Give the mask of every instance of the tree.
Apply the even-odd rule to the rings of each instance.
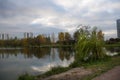
[[[22,46],[28,46],[28,43],[27,38],[23,38],[25,39],[22,39]]]
[[[46,39],[44,35],[39,35],[38,34],[37,39],[39,45],[42,44],[46,43]]]
[[[65,32],[65,41],[69,41],[71,39],[71,35],[67,32]]]
[[[65,40],[65,36],[63,32],[60,32],[58,35],[59,40],[60,42]]]
[[[104,48],[103,40],[102,41],[101,37],[103,38],[103,36],[104,35],[100,36],[102,33],[103,32],[98,32],[97,34],[97,28],[93,28],[92,31],[90,31],[86,28],[82,29],[84,28],[80,28],[79,31],[80,32],[78,40],[76,46],[76,56],[75,56],[77,61],[91,61],[104,59],[106,56]],[[99,33],[100,35],[98,35]]]
[[[51,43],[51,40],[49,35],[47,38],[46,36],[46,43],[49,44]]]
[[[74,32],[73,36],[75,41],[77,41],[80,33],[79,32],[78,30]]]
[[[104,40],[104,33],[103,35],[102,30],[100,30],[97,34],[98,39],[100,40]]]

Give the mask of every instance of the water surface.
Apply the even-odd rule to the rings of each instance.
[[[74,53],[72,49],[68,48],[63,49],[61,48],[30,48],[22,49],[18,48],[18,49],[13,48],[10,48],[6,49],[0,49],[0,80],[17,80],[18,76],[22,74],[27,73],[34,75],[40,74],[50,69],[51,67],[60,66],[66,67],[67,66],[72,62],[74,61]]]

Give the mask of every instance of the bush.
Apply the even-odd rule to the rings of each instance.
[[[26,74],[21,75],[18,79],[19,80],[35,80],[35,77],[30,75],[26,73]]]
[[[79,34],[79,38],[77,42],[75,47],[76,51],[75,59],[78,61],[93,61],[97,60],[104,59],[106,56],[104,48],[103,34],[102,31],[97,32],[97,28],[93,28],[91,32],[86,28],[85,29],[81,28],[79,30],[80,36]]]
[[[43,75],[48,76],[61,73],[62,72],[64,72],[70,69],[67,67],[61,67],[60,66],[56,67],[51,68],[51,70],[50,70]]]
[[[68,66],[71,68],[75,68],[81,66],[82,63],[75,61]]]

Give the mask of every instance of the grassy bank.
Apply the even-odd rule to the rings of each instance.
[[[73,64],[68,67],[64,68],[63,67],[59,67],[53,68],[47,72],[41,75],[36,76],[32,76],[27,74],[20,76],[18,80],[36,80],[34,79],[38,78],[42,80],[44,78],[48,77],[52,75],[58,74],[69,70],[73,68],[74,67],[81,67],[81,66],[87,69],[92,69],[90,70],[94,71],[94,73],[83,78],[81,79],[84,80],[90,80],[95,77],[98,76],[103,73],[109,70],[118,65],[120,65],[120,56],[116,56],[112,57],[111,59],[109,59],[102,61],[97,61],[92,63],[88,62],[90,63],[79,63],[81,64],[75,63]]]
[[[114,56],[116,57],[111,57],[113,58],[105,60],[101,61],[98,61],[90,63],[91,62],[87,63],[79,63],[81,64],[75,63],[71,64],[69,67],[63,68],[62,67],[54,68],[42,75],[36,76],[40,78],[40,77],[43,78],[56,74],[58,74],[62,72],[64,72],[73,68],[78,67],[83,67],[87,69],[88,69],[88,68],[93,70],[95,73],[84,78],[82,79],[85,80],[91,80],[91,78],[95,77],[101,74],[102,74],[102,73],[107,71],[115,66],[120,65],[120,56]]]
[[[97,76],[98,76],[107,71],[111,69],[116,66],[120,65],[120,56],[115,56],[113,57],[109,60],[100,62],[96,62],[91,64],[84,64],[84,67],[87,68],[91,69],[95,72],[92,74],[87,76],[80,80],[90,80]]]

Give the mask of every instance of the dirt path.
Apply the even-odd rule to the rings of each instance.
[[[44,79],[38,79],[41,80],[78,80],[90,74],[92,74],[92,71],[89,69],[79,68],[76,68],[72,69],[66,72],[60,74],[54,75]]]
[[[118,66],[114,68],[105,73],[102,74],[102,75],[95,78],[92,80],[120,80],[120,66]]]
[[[66,72],[54,75],[47,78],[41,79],[37,79],[40,80],[79,80],[85,77],[86,76],[91,74],[95,72],[95,71],[91,69],[79,68],[76,68],[72,69]],[[108,71],[97,77],[91,80],[120,80],[120,66],[117,66],[112,69]]]

